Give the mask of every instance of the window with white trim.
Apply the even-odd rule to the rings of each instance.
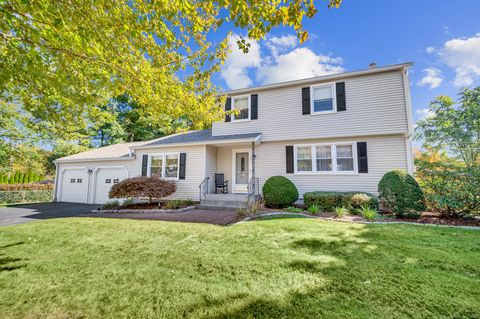
[[[356,148],[356,143],[339,143],[308,145],[299,145],[295,146],[295,157],[294,166],[295,173],[357,173]]]
[[[298,146],[296,150],[296,161],[297,171],[301,172],[305,172],[312,171],[312,147],[310,146]]]
[[[336,161],[337,171],[347,172],[351,172],[354,171],[354,157],[353,146],[354,145],[351,144],[347,145],[337,145],[336,148]]]
[[[157,176],[161,178],[170,179],[179,179],[179,153],[172,153],[170,154],[159,154],[151,155],[150,158],[149,172],[149,176]]]
[[[234,121],[243,121],[250,120],[250,97],[248,96],[244,96],[242,97],[232,97],[232,111],[231,120]]]
[[[311,88],[311,108],[312,106],[311,114],[334,112],[336,110],[335,91],[335,84],[327,84],[329,85],[313,86]]]

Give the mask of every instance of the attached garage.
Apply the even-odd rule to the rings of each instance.
[[[70,202],[87,203],[88,201],[89,182],[87,168],[69,168],[62,171],[60,178],[60,185],[58,197],[58,201],[65,202]]]
[[[110,200],[108,196],[110,190],[113,185],[127,178],[128,178],[128,173],[126,168],[122,167],[103,167],[101,168],[97,168],[94,172],[94,176],[93,195],[92,202],[98,204],[104,204]]]

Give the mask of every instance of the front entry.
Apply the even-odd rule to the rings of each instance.
[[[232,158],[233,160],[232,166],[233,170],[232,174],[233,178],[233,183],[232,188],[234,193],[246,193],[248,190],[248,184],[250,180],[251,172],[251,150],[233,150]]]

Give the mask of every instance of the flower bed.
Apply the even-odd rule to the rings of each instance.
[[[92,212],[109,213],[175,213],[187,211],[195,208],[197,202],[189,200],[171,200],[158,202],[148,203],[146,202],[134,203],[133,204],[131,200],[127,200],[124,204],[121,205],[116,201],[105,204],[102,208],[97,210],[93,210]]]

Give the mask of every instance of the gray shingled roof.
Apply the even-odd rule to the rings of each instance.
[[[252,138],[257,138],[261,133],[255,133],[237,134],[231,135],[213,136],[210,128],[205,130],[193,131],[173,135],[162,138],[152,141],[146,143],[141,147],[159,146],[157,145],[173,144],[210,142],[230,140],[239,140]]]

